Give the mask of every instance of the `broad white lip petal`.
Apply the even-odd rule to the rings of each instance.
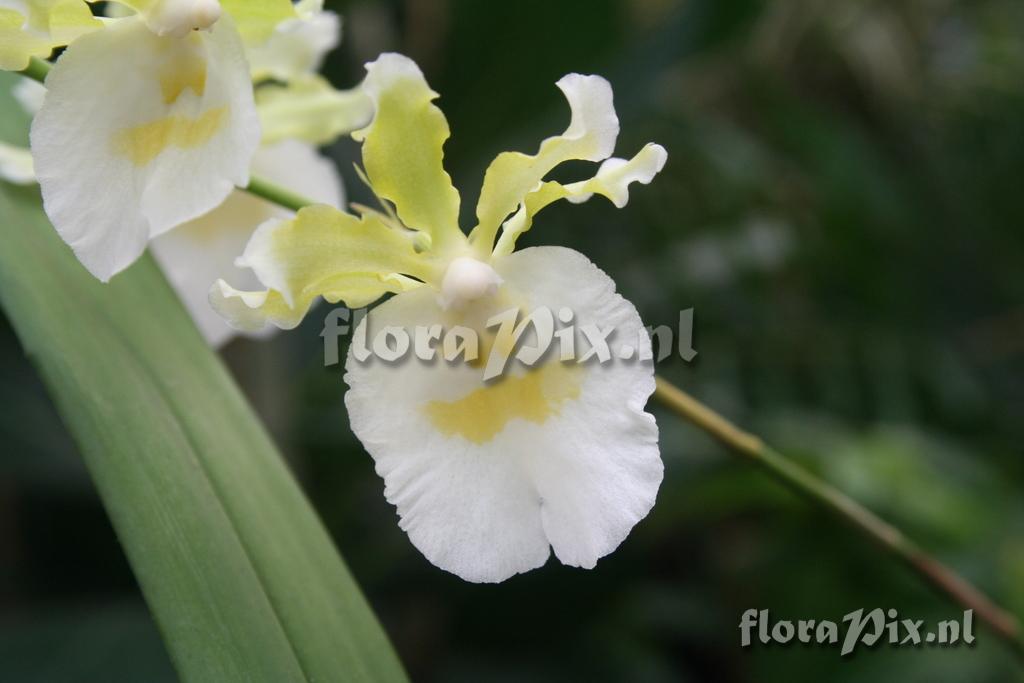
[[[508,376],[503,380],[540,384],[481,387],[482,367],[416,361],[386,363],[372,356],[360,363],[350,348],[345,379],[350,387],[345,399],[353,430],[375,461],[377,472],[384,478],[386,498],[397,507],[401,525],[415,545],[432,563],[471,582],[497,582],[544,564],[551,548],[563,563],[588,568],[616,548],[652,507],[663,475],[656,422],[643,408],[654,389],[653,368],[649,363],[621,361],[570,366],[551,361],[531,373]],[[530,248],[493,261],[493,266],[504,282],[499,292],[528,310],[544,305],[557,312],[565,306],[573,311],[578,325],[596,324],[617,329],[609,344],[615,354],[627,345],[651,349],[636,308],[616,293],[612,280],[580,253],[557,247]],[[372,311],[362,325],[368,325],[368,344],[376,332],[392,324],[411,331],[416,325],[459,324],[460,316],[441,310],[432,292],[424,288],[395,296]]]
[[[121,19],[102,31],[83,36],[68,48],[47,77],[48,94],[31,128],[32,148],[47,214],[59,233],[91,273],[105,281],[132,263],[144,250],[148,240],[221,204],[234,187],[248,184],[251,159],[259,143],[259,125],[242,44],[228,17],[222,18],[210,32],[195,32],[182,39],[156,37],[138,18]]]
[[[226,277],[244,289],[256,289],[261,285],[251,270],[236,267],[234,263],[258,226],[274,218],[287,218],[293,213],[240,190],[234,190],[221,205],[210,212],[156,238],[150,246],[151,251],[206,339],[213,346],[221,346],[237,333],[209,304],[209,289],[218,278]],[[288,141],[260,148],[253,159],[253,171],[260,176],[323,203],[340,208],[344,202],[341,180],[333,163],[318,154],[312,146],[296,141]]]

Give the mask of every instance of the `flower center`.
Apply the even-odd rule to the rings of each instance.
[[[447,309],[451,308],[458,309],[473,301],[496,293],[502,279],[489,264],[469,257],[460,257],[453,260],[449,265],[442,280],[440,302],[442,308]]]

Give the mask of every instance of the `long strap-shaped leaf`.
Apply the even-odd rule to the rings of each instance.
[[[0,184],[0,302],[44,380],[66,424],[77,441],[181,677],[187,681],[246,682],[331,681],[402,681],[406,677],[384,634],[335,548],[264,430],[217,357],[206,346],[153,262],[147,257],[107,285],[98,283],[81,267],[42,214],[38,192]],[[14,114],[6,97],[0,103],[4,127],[9,131]]]

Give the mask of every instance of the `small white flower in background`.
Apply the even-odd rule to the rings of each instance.
[[[303,209],[294,219],[267,223],[256,232],[238,263],[251,268],[265,290],[239,291],[220,280],[211,292],[211,302],[234,326],[255,331],[270,323],[283,328],[295,327],[317,297],[359,308],[392,291],[397,295],[375,308],[361,324],[371,328],[466,325],[487,339],[486,320],[506,310],[571,309],[578,325],[613,326],[621,343],[649,342],[636,309],[618,294],[610,278],[580,253],[557,246],[514,251],[516,237],[529,228],[536,212],[561,197],[579,203],[598,193],[623,207],[631,182],[649,183],[667,158],[662,147],[649,144],[630,160],[610,159],[619,130],[609,83],[600,77],[572,74],[557,82],[571,106],[571,123],[563,134],[544,140],[537,154],[503,153],[488,168],[477,209],[477,225],[468,237],[458,228],[459,195],[441,164],[449,127],[418,67],[405,57],[388,53],[369,65],[363,88],[373,102],[373,121],[353,135],[361,141],[366,175],[376,195],[394,207],[394,215],[361,207],[358,217],[322,205]],[[429,561],[470,581],[495,582],[545,564],[552,548],[562,563],[589,568],[616,548],[652,507],[663,475],[656,423],[643,409],[654,388],[653,367],[645,363],[565,364],[549,359],[530,367],[516,366],[495,382],[484,383],[481,364],[390,364],[371,357],[361,362],[350,351],[345,379],[351,388],[345,398],[353,429],[375,461],[389,501],[397,507],[401,526]],[[567,160],[603,161],[593,178],[566,185],[543,180],[554,167]]]
[[[156,0],[128,3],[139,13],[111,21],[101,30],[86,34],[69,45],[46,79],[48,93],[31,129],[31,146],[47,216],[84,265],[103,282],[133,263],[144,251],[150,239],[215,208],[235,187],[248,184],[250,164],[261,137],[242,39],[234,23],[215,0]]]

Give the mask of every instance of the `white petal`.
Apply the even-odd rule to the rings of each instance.
[[[245,289],[259,289],[259,282],[250,270],[235,267],[235,259],[242,254],[249,239],[258,226],[273,218],[290,216],[291,212],[237,189],[216,209],[158,237],[151,243],[151,251],[206,339],[213,346],[221,346],[236,333],[210,306],[208,298],[210,287],[219,278],[226,278]],[[333,163],[318,154],[312,146],[294,140],[259,149],[253,160],[253,171],[262,177],[320,202],[339,207],[344,203],[341,180]],[[267,328],[267,334],[275,328]]]
[[[272,78],[287,81],[300,75],[313,73],[319,70],[325,56],[336,47],[340,41],[341,21],[336,13],[328,11],[319,11],[314,7],[306,11],[297,7],[300,12],[300,17],[281,22],[267,41],[260,45],[249,47],[248,56],[254,79]]]
[[[579,158],[591,161],[599,161],[606,158],[612,154],[619,131],[619,122],[614,108],[612,90],[609,82],[603,77],[573,73],[561,78],[556,84],[563,92],[569,104],[571,111],[570,125],[560,137],[574,141],[578,148]]]
[[[573,203],[582,203],[588,200],[595,191],[607,197],[618,208],[624,208],[629,202],[629,185],[635,182],[646,185],[663,169],[667,159],[667,151],[660,145],[651,143],[646,146],[632,159],[610,158],[603,162],[594,178],[567,186],[568,193],[567,200]]]
[[[31,115],[35,115],[42,106],[46,93],[46,89],[43,85],[36,81],[28,78],[22,78],[18,82],[11,90],[12,94],[24,110]]]
[[[567,367],[552,361],[533,373],[551,373],[552,384],[543,384],[540,408],[519,406],[511,391],[508,405],[480,400],[482,367],[412,360],[390,364],[372,357],[361,363],[352,344],[345,378],[351,388],[345,398],[353,429],[375,461],[377,472],[384,478],[386,498],[395,505],[413,544],[433,563],[470,581],[495,582],[544,564],[551,545],[562,563],[588,568],[616,548],[653,505],[663,472],[657,444],[657,426],[643,408],[655,385],[651,364],[621,361]],[[613,353],[625,345],[651,348],[636,309],[614,291],[614,282],[581,254],[561,247],[530,248],[496,260],[492,264],[504,282],[496,299],[487,305],[497,313],[513,301],[529,310],[545,305],[555,312],[566,306],[575,313],[578,325],[614,326]],[[444,324],[448,329],[460,319],[439,309],[435,293],[426,287],[396,296],[372,311],[363,324],[369,326],[368,345],[383,327]],[[469,397],[480,414],[466,416],[479,422],[439,422],[434,406],[447,406]]]
[[[250,161],[259,143],[259,127],[242,43],[226,16],[209,32],[196,32],[183,39],[158,38],[137,17],[119,20],[105,30],[84,36],[69,47],[47,77],[48,95],[32,126],[32,146],[46,211],[57,230],[92,274],[104,281],[129,265],[142,253],[149,239],[219,206],[235,186],[248,184]]]
[[[14,184],[23,185],[34,184],[36,180],[32,156],[28,149],[9,145],[0,141],[0,179]]]

